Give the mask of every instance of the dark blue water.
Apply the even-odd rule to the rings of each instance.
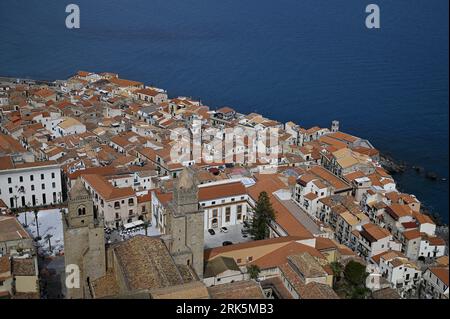
[[[168,89],[171,95],[187,95],[199,98],[210,106],[230,105],[243,112],[256,111],[280,121],[292,120],[306,127],[316,125],[329,126],[331,119],[340,119],[342,130],[370,139],[377,148],[413,165],[419,165],[444,177],[448,177],[448,96],[448,0],[271,0],[121,0],[68,0],[0,0],[0,74],[45,79],[65,78],[79,70],[118,72],[123,77],[142,81]],[[423,202],[437,211],[448,221],[448,181],[432,182],[411,171],[396,178],[403,190],[417,195]],[[365,29],[365,6],[373,1],[381,7],[381,30]],[[76,2],[81,7],[81,30],[65,29],[65,5]]]

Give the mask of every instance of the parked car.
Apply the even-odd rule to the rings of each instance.
[[[221,227],[220,230],[222,232],[227,233],[228,231],[229,230],[225,227]]]
[[[208,229],[209,234],[211,235],[215,235],[215,231],[212,229]]]
[[[225,241],[221,244],[224,246],[232,245],[233,243],[230,241]]]

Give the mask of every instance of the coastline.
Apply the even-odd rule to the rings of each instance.
[[[423,167],[412,164],[408,164],[405,160],[400,160],[395,158],[391,155],[380,150],[380,164],[388,173],[392,175],[395,181],[395,175],[400,175],[411,169],[415,170],[419,174],[425,174],[419,178],[422,178],[432,180],[435,182],[448,181],[445,177],[440,178],[437,174],[431,171],[425,171]],[[42,79],[24,78],[0,75],[0,81],[6,81],[27,84],[56,86],[58,82],[66,81],[59,79]],[[438,226],[443,228],[442,234],[446,234],[446,237],[441,237],[448,242],[449,230],[449,223],[444,221],[442,215],[426,205],[422,203],[421,211],[425,214],[431,217]],[[409,193],[407,187],[399,187],[397,183],[397,187],[400,191]]]

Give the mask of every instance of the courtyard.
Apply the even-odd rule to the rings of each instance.
[[[215,233],[216,234],[212,235],[206,230],[204,233],[204,241],[205,245],[204,248],[207,249],[223,246],[223,242],[228,241],[234,244],[240,243],[247,242],[252,240],[248,233],[245,238],[243,234],[242,235],[242,230],[249,230],[243,226],[245,224],[235,224],[237,225],[227,226],[227,232],[221,232],[220,229],[214,229]]]

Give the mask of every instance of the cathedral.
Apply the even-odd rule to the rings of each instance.
[[[198,206],[198,182],[192,169],[186,167],[174,183],[174,195],[169,207],[167,223],[167,232],[160,237],[150,237],[139,235],[123,242],[106,245],[102,216],[98,216],[94,210],[91,196],[79,178],[70,190],[68,212],[63,214],[64,232],[65,258],[66,270],[68,265],[77,265],[80,270],[80,288],[67,288],[66,298],[105,298],[127,296],[155,298],[173,298],[182,294],[183,298],[208,298],[208,291],[201,280],[203,276],[204,226],[203,212]]]

